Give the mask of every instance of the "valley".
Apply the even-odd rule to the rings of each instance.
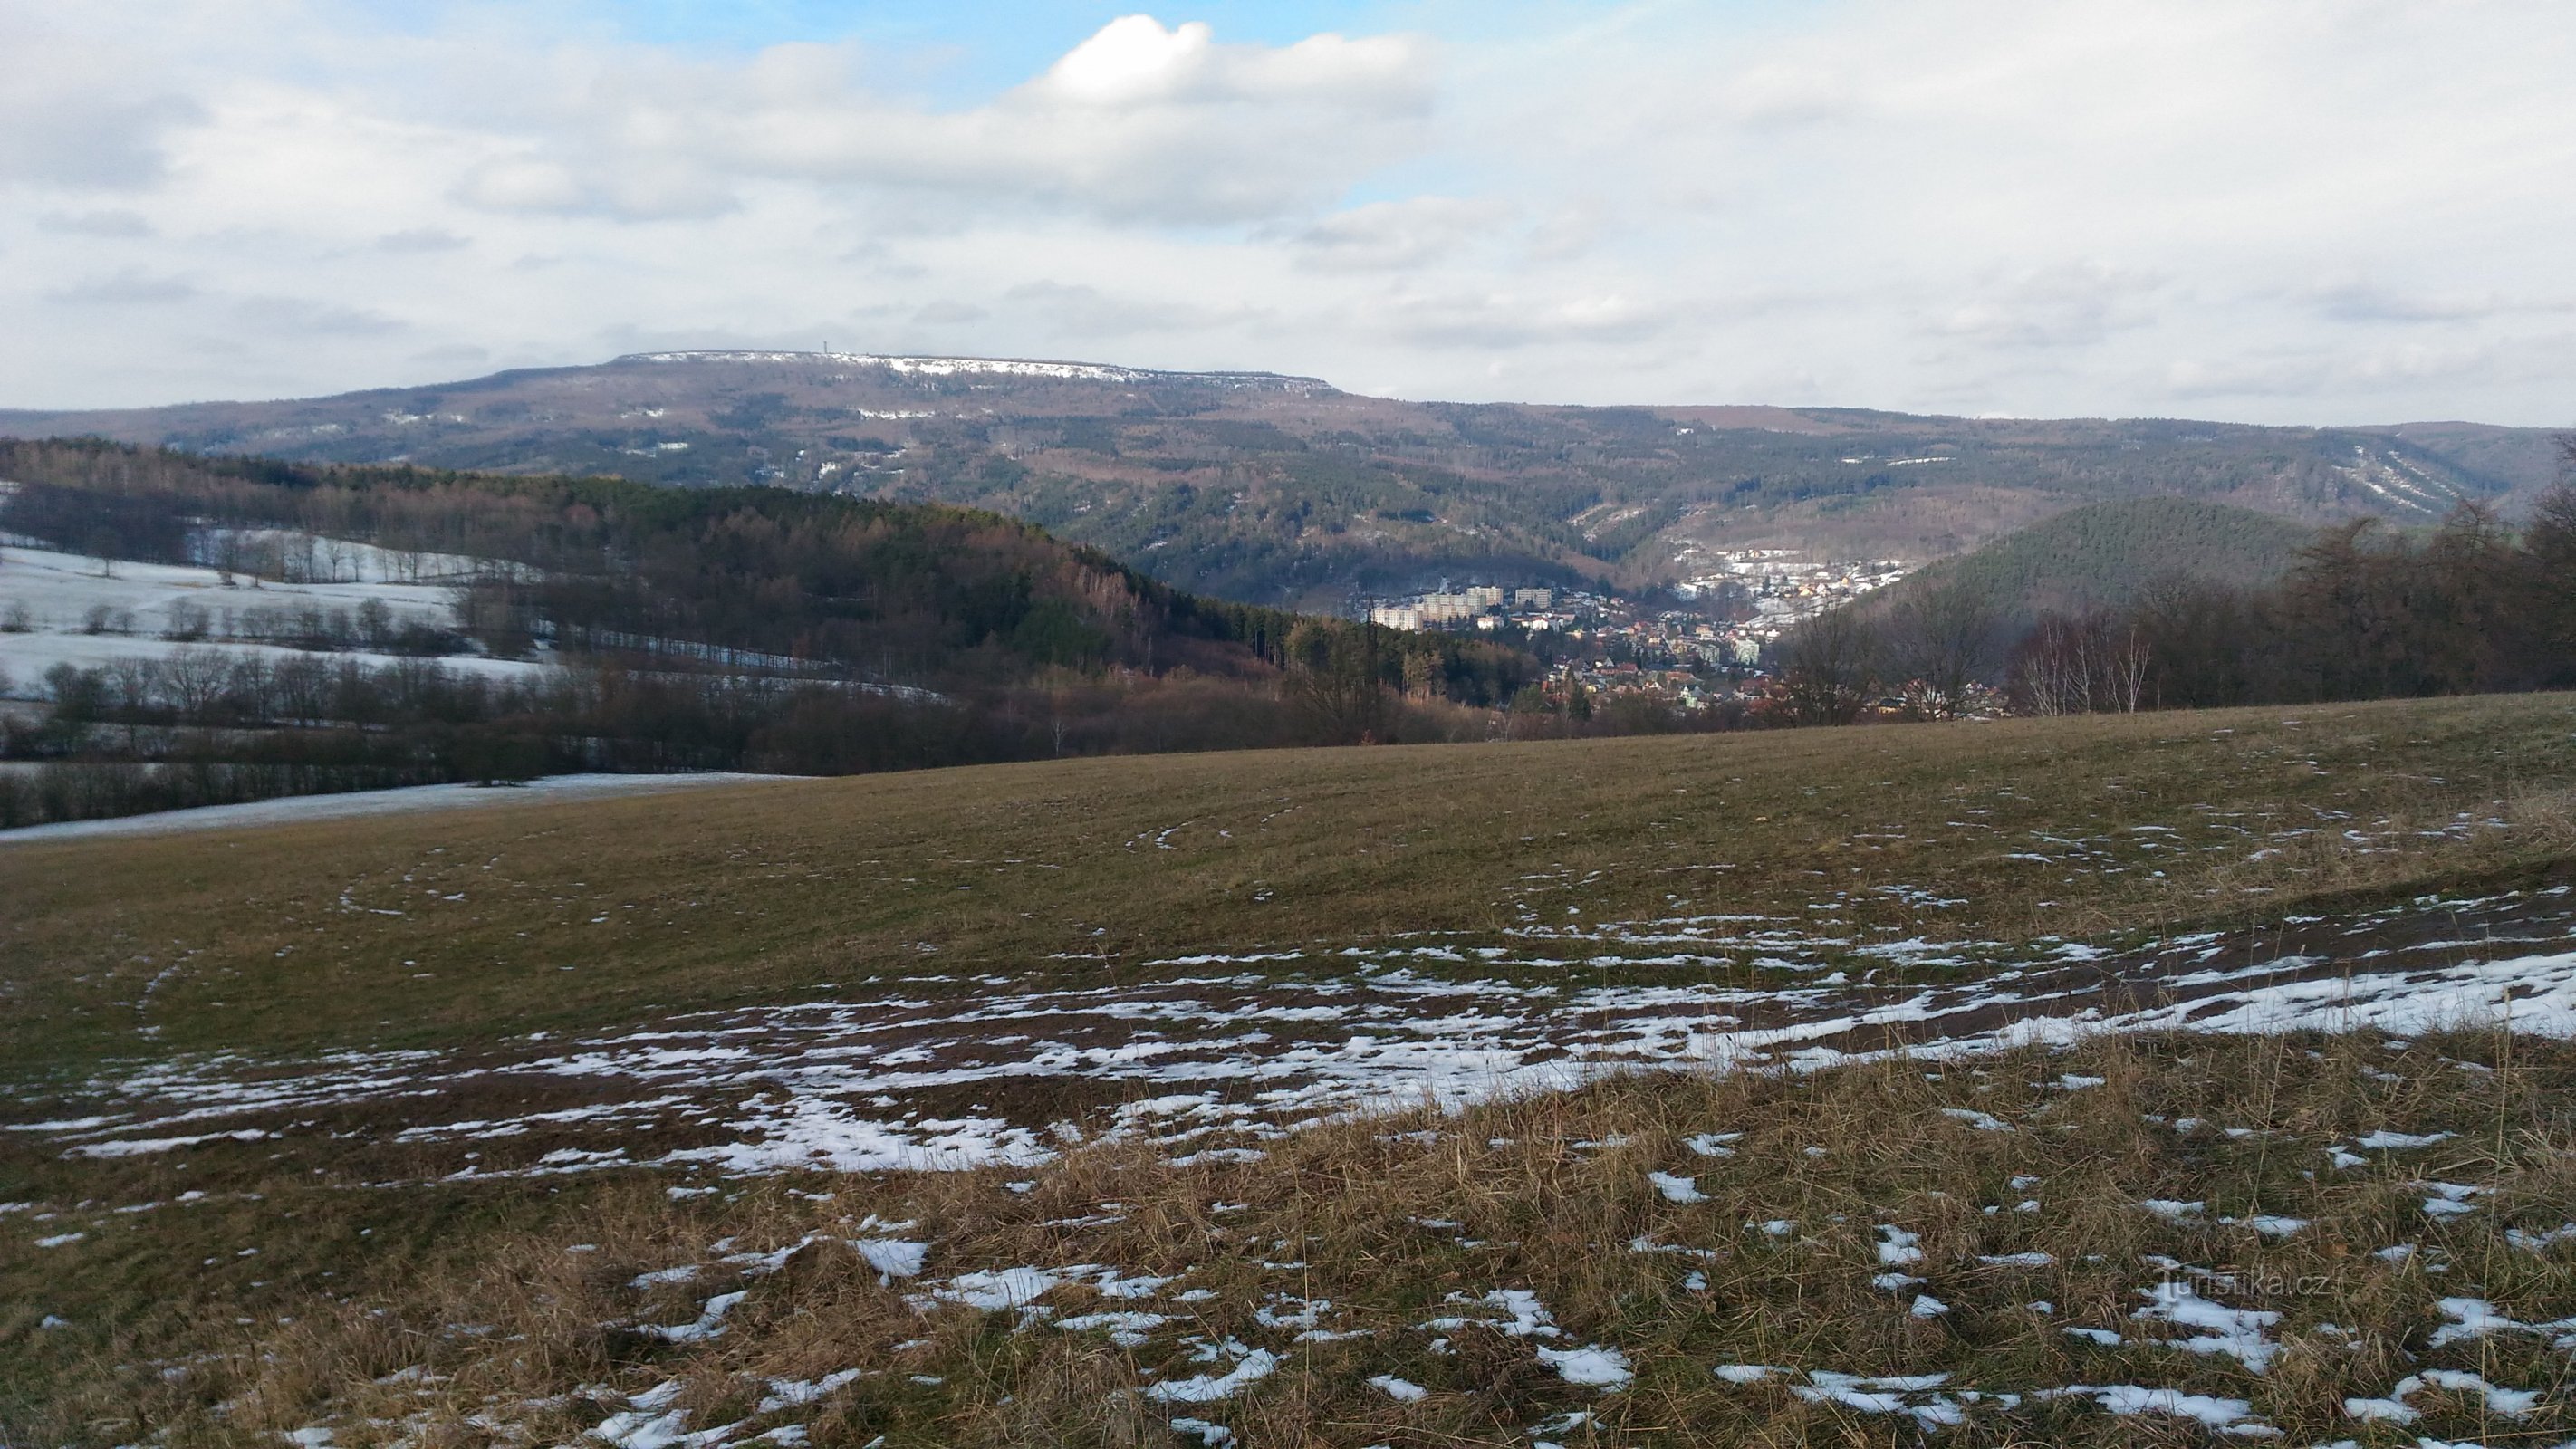
[[[1740,406],[1591,408],[1397,401],[1345,393],[1320,380],[1255,373],[1168,373],[1101,365],[838,353],[682,352],[313,400],[195,404],[120,412],[0,412],[0,436],[92,436],[196,451],[526,473],[604,474],[689,488],[759,483],[887,500],[968,504],[1032,522],[1193,592],[1327,613],[1351,614],[1358,599],[1428,591],[1445,579],[1563,588],[1592,582],[1634,591],[1699,576],[1720,551],[1782,548],[1825,560],[1944,558],[2081,504],[2155,495],[2229,504],[2317,526],[2357,515],[2433,523],[2463,499],[2514,509],[2557,477],[2547,431],[2444,424],[2349,428],[2264,427],[2162,420],[2020,420],[1920,417],[1853,409]]]

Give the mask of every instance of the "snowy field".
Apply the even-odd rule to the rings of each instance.
[[[1378,1107],[1467,1103],[1634,1070],[1813,1069],[1897,1051],[1938,1058],[2110,1032],[2176,1029],[2236,1033],[2372,1028],[2396,1034],[2508,1020],[2523,1032],[2576,1036],[2576,887],[2470,899],[2433,899],[2239,937],[2191,936],[2113,954],[2066,942],[2011,954],[1999,945],[1943,953],[1899,982],[1824,970],[1850,943],[1784,920],[1705,917],[1518,931],[1514,946],[1461,949],[1435,938],[1320,951],[1276,950],[1143,963],[1156,979],[1124,985],[930,973],[878,980],[830,998],[661,1019],[636,1029],[557,1040],[540,1033],[471,1056],[430,1051],[352,1052],[306,1061],[265,1061],[227,1054],[159,1061],[17,1105],[18,1124],[74,1158],[141,1157],[214,1142],[332,1141],[334,1154],[394,1148],[410,1180],[657,1167],[677,1180],[812,1168],[847,1171],[1037,1165],[1071,1142],[1150,1141],[1178,1160],[1247,1160],[1284,1133]],[[1561,985],[1607,963],[1704,969],[1704,986]],[[1756,959],[1775,974],[1747,985],[1740,965]],[[394,910],[350,899],[344,910]]]
[[[204,567],[117,562],[105,573],[95,558],[36,548],[0,545],[0,669],[12,679],[16,697],[37,697],[43,674],[58,663],[93,669],[125,659],[163,657],[178,647],[209,649],[231,656],[264,655],[273,660],[313,655],[276,645],[226,640],[227,622],[264,609],[295,617],[308,610],[353,613],[370,602],[383,606],[395,627],[411,622],[444,629],[452,625],[454,590],[442,584],[391,582],[392,567],[363,545],[344,545],[352,551],[343,571],[356,576],[352,581],[296,584],[257,580]],[[496,677],[527,677],[545,666],[466,655],[441,659],[445,667]],[[188,610],[203,610],[212,637],[200,644],[183,644],[160,637]],[[380,667],[395,662],[395,656],[347,651],[328,657]],[[105,610],[101,623],[114,632],[91,632],[93,618]]]
[[[507,786],[448,784],[304,796],[92,820],[72,821],[0,831],[0,847],[20,843],[179,833],[381,815],[658,793],[714,785],[778,780],[784,776],[712,772],[673,775],[583,774],[546,777]]]

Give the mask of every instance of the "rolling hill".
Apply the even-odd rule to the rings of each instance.
[[[2162,578],[2183,577],[2209,583],[2248,586],[2270,583],[2290,569],[2317,530],[2293,521],[2228,505],[2183,498],[2139,498],[2081,506],[2005,536],[1964,555],[1929,565],[1869,602],[1872,611],[1892,606],[1911,594],[1962,581],[1995,601],[2003,634],[2015,635],[2042,611],[2076,612],[2095,607],[2117,608],[2133,601],[2146,586]]]
[[[2319,429],[2155,420],[1989,420],[1821,408],[1466,405],[1365,398],[1312,379],[1257,373],[1170,373],[1092,364],[808,353],[685,352],[310,400],[212,403],[109,412],[0,412],[0,436],[86,435],[200,451],[511,472],[605,474],[686,488],[761,483],[889,500],[957,503],[1023,518],[1189,590],[1239,600],[1338,610],[1357,592],[1404,592],[1447,578],[1539,582],[1605,577],[1632,587],[1694,576],[1718,550],[1778,546],[1849,557],[1948,557],[2081,504],[2155,495],[2229,504],[2316,525],[2363,513],[2428,522],[2464,498],[2512,506],[2555,476],[2547,433],[2464,424]]]
[[[1026,523],[977,510],[758,487],[665,488],[618,480],[214,458],[102,442],[0,442],[0,691],[43,706],[0,713],[0,827],[277,795],[570,772],[738,769],[823,774],[1000,759],[1487,734],[1495,708],[1534,676],[1535,660],[1479,637],[1394,631],[1189,595]]]

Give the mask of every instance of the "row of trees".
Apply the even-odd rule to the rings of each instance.
[[[58,664],[40,683],[51,707],[33,721],[0,713],[0,758],[37,766],[0,774],[12,794],[0,825],[304,793],[455,781],[505,781],[571,771],[741,770],[796,774],[838,774],[1090,754],[1168,752],[1347,743],[1357,740],[1453,741],[1488,737],[1494,712],[1369,687],[1355,675],[1299,671],[1261,687],[1180,667],[1158,675],[1061,671],[973,703],[853,682],[768,675],[558,668],[505,677],[422,659],[373,664],[354,659],[187,648],[90,669]],[[44,781],[85,780],[77,790]]]

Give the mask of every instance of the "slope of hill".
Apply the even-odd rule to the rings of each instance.
[[[1498,706],[1531,677],[1528,656],[1475,638],[1391,631],[1190,596],[1028,524],[975,510],[759,488],[667,489],[611,478],[475,474],[218,459],[108,444],[0,441],[0,530],[55,545],[0,557],[0,663],[26,669],[8,688],[47,702],[41,714],[0,713],[0,756],[65,767],[0,775],[0,825],[280,794],[582,770],[744,769],[823,774],[1049,755],[1444,737],[1487,730],[1470,706]],[[150,787],[130,799],[121,784],[147,763]],[[74,797],[96,785],[117,809]]]
[[[2359,513],[2428,521],[2463,497],[2511,503],[2555,469],[2546,433],[2459,425],[2319,430],[2154,420],[1972,420],[1819,408],[1458,405],[1357,397],[1315,380],[1254,373],[1178,374],[1093,365],[822,353],[647,353],[596,366],[509,372],[470,381],[301,401],[199,404],[118,412],[0,414],[0,435],[85,434],[196,450],[522,472],[598,473],[694,487],[762,482],[897,501],[943,501],[1005,512],[1107,552],[1180,587],[1237,599],[1341,607],[1354,591],[1403,592],[1445,577],[1537,582],[1606,576],[1635,585],[1689,576],[1716,549],[1783,546],[1843,556],[1925,558],[1952,555],[2074,505],[2135,496],[2191,496],[2320,524]]]
[[[2525,696],[1876,730],[1023,764],[0,851],[0,1438],[59,1445],[956,1445],[1911,1443],[2560,1442],[2576,1431],[2563,1338],[2576,1322],[2576,1227],[2568,1226],[2576,1019],[2570,698]]]
[[[1871,601],[1873,609],[1891,606],[1909,594],[1961,581],[1994,601],[2005,634],[2017,633],[2042,611],[2075,612],[2094,607],[2116,608],[2132,602],[2144,587],[2162,578],[2183,577],[2210,583],[2249,586],[2268,583],[2286,573],[2317,531],[2289,520],[2226,505],[2181,498],[2141,498],[2081,506],[2000,538],[1966,555],[1932,564]]]

